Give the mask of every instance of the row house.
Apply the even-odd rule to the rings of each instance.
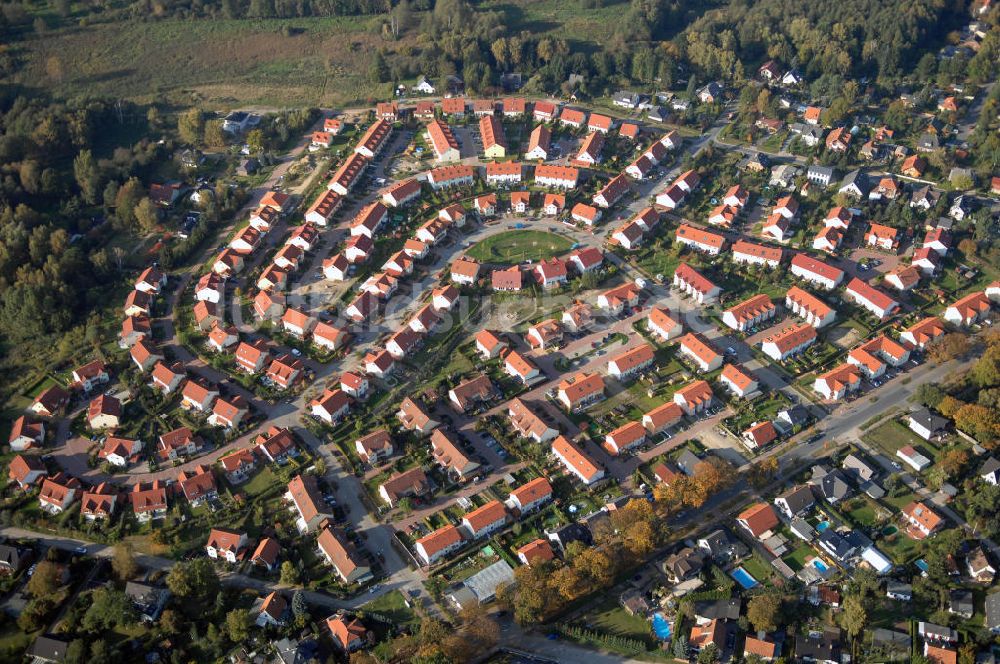
[[[761,350],[775,361],[782,361],[797,354],[802,352],[816,341],[817,337],[816,328],[809,323],[803,322],[786,327],[767,337],[762,341]]]
[[[686,224],[681,224],[676,231],[676,241],[713,256],[718,255],[724,247],[726,240],[724,236],[719,234],[714,233]]]
[[[589,486],[605,478],[605,470],[587,453],[564,436],[558,436],[552,443],[551,452],[567,470],[584,484]]]
[[[379,119],[368,128],[359,140],[354,149],[356,153],[368,158],[372,159],[380,153],[387,143],[392,131],[392,124],[395,120],[394,116],[392,119]]]
[[[358,153],[351,153],[335,172],[333,176],[327,185],[328,189],[342,196],[347,196],[360,180],[364,174],[369,162],[368,158]]]
[[[679,351],[696,365],[701,372],[710,372],[722,366],[723,356],[701,334],[694,332],[690,332],[679,339]]]
[[[836,401],[842,399],[849,394],[860,389],[861,383],[861,373],[859,368],[853,364],[845,363],[817,377],[814,382],[813,389],[829,401]]]
[[[433,169],[428,175],[428,181],[433,189],[437,191],[443,189],[460,186],[470,186],[474,183],[475,170],[473,166],[465,164],[444,166]]]
[[[491,162],[486,165],[486,181],[489,186],[494,187],[519,183],[522,181],[523,168],[521,162]]]
[[[765,265],[772,268],[780,266],[783,255],[783,249],[776,247],[772,247],[752,243],[742,240],[734,243],[732,247],[732,260],[736,263],[742,264]]]
[[[603,378],[598,374],[589,374],[582,372],[560,382],[557,387],[557,398],[565,407],[568,411],[573,412],[583,409],[592,404],[603,399],[605,387]]]
[[[823,327],[833,322],[836,316],[835,310],[817,297],[797,286],[792,286],[786,293],[785,306],[794,314],[802,318],[809,324],[817,328]]]
[[[435,159],[440,162],[450,162],[459,161],[461,157],[460,150],[458,142],[451,129],[446,123],[440,120],[435,120],[428,124],[426,131],[426,136],[435,155]]]
[[[757,391],[759,385],[757,379],[747,370],[739,366],[732,364],[726,364],[723,368],[718,380],[731,392],[738,397],[745,398],[749,395]]]
[[[529,481],[517,488],[511,491],[506,503],[511,510],[516,510],[521,515],[527,514],[536,510],[553,499],[553,489],[547,478],[539,477]]]
[[[636,421],[631,421],[606,434],[603,447],[613,456],[618,456],[623,452],[643,444],[646,440],[647,431],[641,423]]]
[[[464,535],[471,539],[477,539],[488,536],[506,526],[509,516],[503,503],[495,499],[464,515],[461,526],[464,531]]]
[[[620,380],[630,378],[643,371],[652,365],[655,359],[655,354],[652,346],[644,343],[617,356],[608,362],[608,374]]]
[[[609,208],[619,201],[630,189],[628,181],[625,175],[620,174],[611,179],[593,198],[593,202],[598,206],[602,208]]]
[[[508,145],[504,132],[502,123],[494,115],[490,114],[482,117],[479,124],[481,138],[484,156],[488,159],[495,159],[507,157]]]
[[[685,414],[693,417],[703,412],[712,405],[714,397],[711,387],[707,381],[701,380],[697,380],[679,389],[673,396],[673,402],[682,409]]]
[[[991,301],[983,291],[977,291],[961,298],[946,308],[944,315],[945,320],[959,326],[968,326],[980,321],[991,310]]]
[[[317,197],[307,210],[304,217],[306,222],[322,227],[328,226],[342,203],[343,197],[335,191],[328,189],[324,189]]]
[[[393,183],[381,196],[381,201],[385,206],[395,208],[403,207],[419,198],[421,194],[421,187],[420,182],[413,178],[410,178]]]
[[[470,459],[450,434],[439,428],[433,431],[430,439],[432,456],[437,464],[446,472],[455,479],[462,482],[466,481],[480,468],[480,464]]]
[[[579,180],[579,169],[569,166],[563,166],[544,164],[534,167],[534,176],[535,184],[539,186],[556,188],[569,190],[577,187]]]
[[[767,294],[758,294],[728,309],[723,313],[722,320],[724,324],[739,332],[744,332],[748,329],[755,327],[775,316],[777,312],[775,305]]]
[[[551,131],[546,125],[539,125],[534,128],[530,135],[528,149],[525,154],[525,158],[531,160],[546,160],[551,149]]]
[[[684,416],[684,412],[681,406],[671,400],[651,410],[643,415],[642,424],[650,436],[656,435],[681,422]]]
[[[508,405],[508,415],[511,425],[520,436],[531,439],[538,443],[545,443],[559,435],[559,431],[548,423],[541,417],[525,402],[519,398],[513,398]]]
[[[414,549],[418,558],[426,565],[430,565],[461,547],[464,541],[458,528],[453,525],[449,524],[417,540],[414,545]]]
[[[800,253],[793,256],[791,263],[791,273],[800,278],[818,284],[829,291],[841,283],[844,277],[843,271],[822,261],[812,258],[805,254]]]
[[[683,332],[683,326],[678,315],[671,313],[669,309],[657,307],[651,307],[646,319],[646,325],[648,330],[664,342],[668,342],[680,336]]]
[[[380,201],[376,201],[367,205],[355,216],[350,225],[350,236],[357,236],[362,235],[373,239],[377,231],[388,220],[388,210],[384,204]]]
[[[700,304],[708,304],[714,302],[721,293],[721,289],[700,273],[686,263],[680,263],[676,269],[673,278],[673,286],[682,292],[689,295]]]
[[[899,303],[890,297],[861,280],[854,277],[848,284],[844,294],[844,298],[861,306],[881,320],[887,317],[899,308]]]
[[[943,323],[937,316],[931,316],[922,319],[902,332],[899,337],[901,341],[913,347],[923,349],[932,341],[944,335],[946,331]]]

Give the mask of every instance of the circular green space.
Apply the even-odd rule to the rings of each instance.
[[[481,262],[494,263],[515,263],[529,260],[538,261],[565,253],[573,246],[572,241],[559,235],[547,231],[529,230],[511,230],[493,235],[475,244],[466,251],[466,255]]]

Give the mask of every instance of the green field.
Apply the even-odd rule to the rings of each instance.
[[[91,95],[186,105],[196,104],[224,108],[242,104],[259,104],[278,107],[327,104],[390,97],[392,84],[371,84],[367,75],[370,53],[385,42],[374,29],[379,17],[340,17],[278,20],[220,20],[189,21],[170,19],[147,22],[122,22],[55,31],[23,42],[26,65],[19,75],[22,83],[43,84],[57,96]]]
[[[14,82],[33,88],[44,87],[58,97],[83,95],[120,98],[185,107],[193,104],[219,109],[254,105],[272,107],[362,104],[392,96],[392,83],[373,83],[369,75],[372,52],[383,50],[389,63],[413,60],[428,44],[419,27],[426,12],[414,12],[409,27],[395,40],[383,30],[386,15],[268,19],[185,19],[147,15],[143,21],[71,23],[56,28],[57,16],[50,16],[51,27],[40,35],[30,35],[18,45],[18,57],[25,61]],[[611,37],[625,0],[618,0],[598,9],[582,10],[577,2],[511,0],[478,4],[479,12],[497,12],[512,34],[523,31],[566,39],[582,50],[595,51]]]
[[[514,230],[491,236],[474,245],[465,253],[470,257],[483,262],[500,263],[514,263],[526,260],[538,261],[562,254],[568,251],[573,243],[564,237],[546,231]]]

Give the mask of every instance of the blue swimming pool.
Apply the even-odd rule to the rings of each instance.
[[[820,573],[825,573],[829,571],[829,567],[819,558],[812,558],[810,562]]]
[[[669,622],[661,612],[655,612],[652,617],[652,625],[654,633],[659,640],[669,640],[671,635],[671,626]]]
[[[829,521],[823,521],[818,523],[815,530],[819,533],[821,533],[828,529],[831,525]]]
[[[927,562],[923,559],[919,559],[915,561],[915,565],[924,573],[928,572],[929,566]]]
[[[759,582],[742,567],[738,567],[729,574],[745,589],[749,590],[759,585]]]

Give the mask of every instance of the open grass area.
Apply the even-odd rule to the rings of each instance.
[[[488,237],[467,250],[467,255],[479,261],[497,263],[514,263],[526,260],[539,261],[567,252],[573,243],[568,239],[550,232],[531,230],[513,230]]]

